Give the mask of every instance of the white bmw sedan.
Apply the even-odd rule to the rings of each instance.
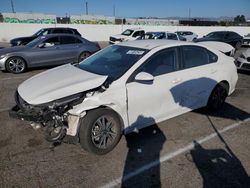
[[[211,109],[217,109],[222,106],[227,96],[233,92],[238,78],[234,59],[218,51],[199,44],[176,41],[156,40],[139,40],[110,46],[84,60],[78,65],[69,64],[55,68],[39,74],[23,82],[18,88],[16,94],[16,105],[9,113],[13,117],[32,122],[32,125],[45,127],[45,134],[48,141],[55,142],[61,142],[80,143],[85,150],[100,155],[111,151],[118,143],[122,134],[126,134],[136,129],[140,129],[207,105]]]

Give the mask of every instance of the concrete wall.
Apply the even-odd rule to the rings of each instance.
[[[41,28],[52,27],[69,27],[76,28],[82,35],[84,37],[89,40],[94,41],[108,41],[110,35],[117,34],[121,33],[124,30],[128,28],[138,27],[138,26],[128,25],[88,25],[82,24],[84,25],[72,24],[56,24],[58,25],[52,24],[28,24],[0,23],[0,42],[9,42],[10,39],[17,37],[27,36],[31,35]],[[242,35],[246,35],[246,34],[250,33],[250,27],[215,27],[211,26],[211,27],[187,26],[139,26],[145,29],[147,31],[173,31],[171,32],[183,30],[192,31],[196,33],[201,37],[213,31],[220,31],[227,30],[234,31]]]

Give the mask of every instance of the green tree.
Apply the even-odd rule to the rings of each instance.
[[[234,22],[237,23],[245,23],[246,21],[245,16],[243,15],[238,15],[234,18]]]

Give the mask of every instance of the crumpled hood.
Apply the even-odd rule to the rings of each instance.
[[[18,88],[18,93],[27,103],[35,105],[49,102],[65,97],[85,91],[96,88],[100,86],[104,83],[108,76],[99,75],[82,70],[70,64],[68,64],[44,72],[32,77],[21,84]]]

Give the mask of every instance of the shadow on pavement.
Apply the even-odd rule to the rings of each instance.
[[[240,161],[231,149],[217,129],[211,120],[209,116],[222,117],[228,119],[239,120],[243,120],[250,117],[249,113],[235,107],[227,103],[226,103],[220,111],[216,112],[206,112],[209,121],[214,131],[217,135],[220,140],[224,145],[226,149],[207,149],[203,148],[200,144],[194,141],[194,149],[192,149],[190,153],[195,164],[201,175],[203,179],[203,188],[239,187],[250,187],[250,178],[247,173]],[[203,109],[201,110],[196,110],[201,112],[205,110]]]
[[[160,152],[165,141],[166,141],[166,137],[156,124],[152,125],[152,126],[142,129],[136,133],[135,132],[125,135],[127,143],[128,151],[124,168],[122,182],[122,187],[161,187],[160,174]],[[154,163],[153,167],[149,169],[145,170],[137,175],[131,177],[132,173],[141,168],[146,166],[152,162]],[[140,115],[137,120],[140,121],[143,119],[150,119],[151,122],[155,120],[152,118],[147,118]]]
[[[225,118],[225,119],[229,119],[239,121],[246,120],[244,119],[250,118],[250,114],[249,113],[238,108],[226,102],[222,107],[220,110],[216,111],[213,112],[208,110],[207,108],[203,108],[195,110],[194,112],[202,114],[209,116]]]

